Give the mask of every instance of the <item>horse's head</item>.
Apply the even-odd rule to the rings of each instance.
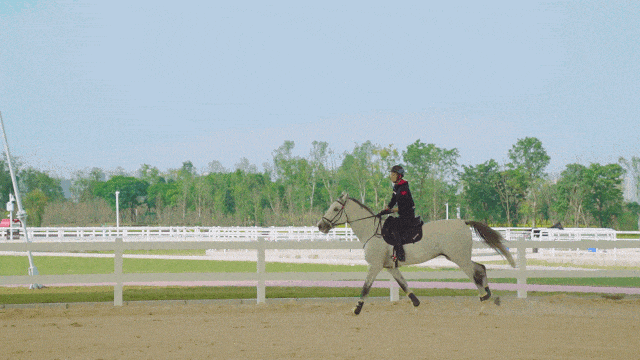
[[[347,222],[347,218],[344,209],[346,203],[349,198],[346,192],[341,195],[342,196],[332,203],[328,210],[320,220],[317,225],[319,230],[320,231],[326,234],[333,228],[337,225],[343,224]]]

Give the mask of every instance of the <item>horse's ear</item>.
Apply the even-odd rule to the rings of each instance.
[[[348,198],[348,194],[347,192],[343,192],[342,195],[341,200],[344,201]]]

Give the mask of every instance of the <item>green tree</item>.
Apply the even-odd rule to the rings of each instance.
[[[272,153],[273,159],[275,181],[284,187],[284,203],[290,215],[296,212],[301,212],[305,210],[310,210],[309,206],[311,195],[311,184],[308,180],[312,171],[312,168],[306,159],[293,155],[292,151],[295,146],[294,141],[285,141],[281,146]]]
[[[503,218],[501,211],[500,200],[500,196],[496,188],[496,184],[500,181],[500,169],[498,163],[492,159],[484,163],[474,166],[463,166],[464,171],[460,175],[463,189],[462,198],[473,217],[479,219],[483,219],[485,223],[496,222]]]
[[[0,202],[5,205],[9,200],[9,195],[14,193],[12,180],[9,169],[8,164],[5,159],[0,159]]]
[[[233,196],[233,177],[231,173],[225,173],[210,173],[205,177],[205,181],[207,182],[211,197],[213,213],[223,215],[231,215],[235,213],[236,206],[235,205],[235,200]]]
[[[308,160],[308,163],[310,168],[309,175],[310,173],[309,181],[311,188],[311,193],[309,197],[310,204],[310,208],[313,209],[316,198],[319,192],[318,189],[322,187],[322,180],[323,174],[326,170],[325,165],[327,161],[328,153],[328,142],[323,142],[313,141]]]
[[[391,145],[383,148],[378,146],[374,151],[372,183],[373,195],[373,200],[376,209],[383,209],[390,199],[391,193],[391,183],[389,177],[390,169],[399,162],[399,152]]]
[[[221,162],[217,160],[213,160],[208,164],[207,168],[207,172],[210,173],[225,173],[229,172],[222,164]]]
[[[320,204],[323,206],[331,203],[340,195],[338,172],[339,171],[338,158],[334,151],[329,148],[327,142],[314,142],[311,152],[309,162],[311,165],[312,169],[316,168],[316,175],[322,186],[322,190],[326,193],[323,195],[325,204]]]
[[[231,194],[233,197],[233,203],[235,210],[236,218],[241,220],[242,225],[248,226],[251,225],[255,226],[264,224],[264,209],[269,205],[263,193],[268,178],[264,174],[252,173],[246,173],[238,169],[235,173],[230,174],[233,186]]]
[[[506,164],[509,168],[524,173],[524,179],[526,188],[525,193],[529,201],[531,208],[531,214],[534,228],[535,227],[539,209],[539,197],[541,188],[543,183],[542,179],[546,176],[545,169],[548,166],[550,159],[540,140],[534,137],[527,137],[518,140],[514,146],[509,150],[508,155],[512,163]]]
[[[508,153],[509,158],[513,167],[521,167],[523,168],[528,179],[532,179],[543,178],[545,175],[544,171],[550,162],[550,158],[547,154],[540,140],[534,137],[527,137],[523,139],[519,139]]]
[[[631,202],[625,204],[623,211],[618,220],[618,229],[624,231],[638,231],[640,227],[640,205],[636,202]]]
[[[632,199],[640,203],[640,157],[633,156],[630,160],[625,159],[624,157],[620,157],[618,163],[623,166],[630,178],[631,185],[632,189]]]
[[[72,195],[72,199],[77,202],[85,202],[95,198],[95,187],[100,183],[105,181],[106,177],[105,173],[100,168],[92,168],[88,174],[82,171],[75,172],[75,178],[72,182],[70,189]]]
[[[175,206],[179,195],[178,183],[171,181],[169,183],[165,182],[159,182],[148,186],[147,190],[146,203],[150,209],[155,209],[156,212],[160,211],[166,207]]]
[[[585,207],[584,209],[585,198],[589,190],[588,186],[585,180],[585,175],[586,167],[579,164],[569,164],[561,174],[554,187],[554,196],[555,200],[551,206],[552,210],[557,214],[562,223],[571,224],[574,228],[580,225],[587,226],[588,222],[585,216]]]
[[[499,195],[502,206],[506,216],[507,223],[510,226],[517,226],[519,219],[519,210],[526,196],[527,184],[525,172],[519,171],[520,167],[515,169],[508,169],[501,171],[496,179],[497,181],[495,188]]]
[[[376,176],[379,176],[379,167],[375,165],[374,156],[379,147],[369,141],[359,145],[357,143],[351,153],[345,153],[338,175],[340,180],[340,186],[354,197],[359,198],[360,202],[367,203],[370,199],[371,195],[376,182]]]
[[[147,195],[147,191],[149,184],[145,181],[133,177],[117,175],[107,181],[95,185],[95,196],[103,198],[111,205],[112,209],[116,209],[116,203],[115,192],[119,190],[119,208],[123,210],[130,209],[130,218],[132,222],[136,222],[135,210],[137,206],[143,203]]]
[[[556,212],[553,211],[553,205],[555,201],[555,192],[554,183],[548,180],[543,182],[540,188],[540,194],[539,198],[540,204],[540,208],[539,212],[541,219],[549,225],[557,224],[556,223],[561,221],[561,219]],[[543,226],[542,224],[537,226]]]
[[[209,184],[204,176],[200,176],[194,179],[194,186],[195,204],[196,215],[199,220],[206,216],[211,214],[206,210],[211,209],[212,205],[212,192]]]
[[[457,187],[458,165],[459,151],[455,148],[447,150],[439,148],[433,144],[425,144],[419,140],[409,145],[403,153],[403,159],[406,164],[407,177],[411,176],[413,180],[412,185],[412,191],[416,204],[416,212],[426,214],[432,220],[444,218],[444,204],[454,198]]]
[[[585,184],[589,190],[586,195],[585,200],[585,208],[596,220],[600,227],[612,227],[615,219],[622,213],[623,197],[621,186],[625,172],[623,168],[617,164],[601,165],[593,162],[585,171]]]
[[[142,164],[140,168],[137,172],[137,177],[142,180],[147,182],[150,186],[158,183],[166,183],[166,180],[162,177],[160,172],[158,168],[147,164]]]
[[[36,188],[25,195],[23,203],[28,216],[27,223],[29,226],[33,226],[37,227],[41,226],[45,211],[45,209],[50,200],[46,195],[42,189]]]
[[[24,194],[23,205],[29,217],[28,222],[30,226],[41,226],[46,206],[50,202],[60,201],[64,200],[64,196],[62,188],[60,184],[60,180],[51,177],[46,173],[32,168],[28,168],[19,172],[18,181],[21,193]]]
[[[258,173],[258,169],[256,165],[250,163],[250,162],[246,157],[242,157],[239,163],[235,164],[235,169],[241,171],[245,173],[252,174]]]
[[[191,161],[185,161],[177,172],[177,185],[179,192],[178,202],[182,213],[182,219],[184,220],[187,215],[187,210],[195,206],[195,201],[196,197],[195,190],[195,179],[197,175],[195,167]]]
[[[19,172],[19,183],[21,186],[21,192],[29,193],[37,189],[41,190],[45,197],[50,201],[58,201],[64,199],[64,194],[59,179],[52,178],[46,173],[32,168],[28,168]]]

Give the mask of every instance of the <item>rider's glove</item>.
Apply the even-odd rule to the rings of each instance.
[[[384,215],[390,214],[393,212],[389,209],[385,209],[383,210],[379,213],[376,216],[380,217]]]

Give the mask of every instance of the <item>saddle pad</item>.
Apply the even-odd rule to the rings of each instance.
[[[393,235],[394,230],[399,235],[400,239],[400,245],[415,243],[421,240],[423,235],[423,231],[422,229],[424,222],[420,220],[420,217],[415,218],[411,224],[403,226],[403,221],[401,221],[395,217],[388,217],[384,223],[381,232],[383,239],[390,245],[398,245]]]

